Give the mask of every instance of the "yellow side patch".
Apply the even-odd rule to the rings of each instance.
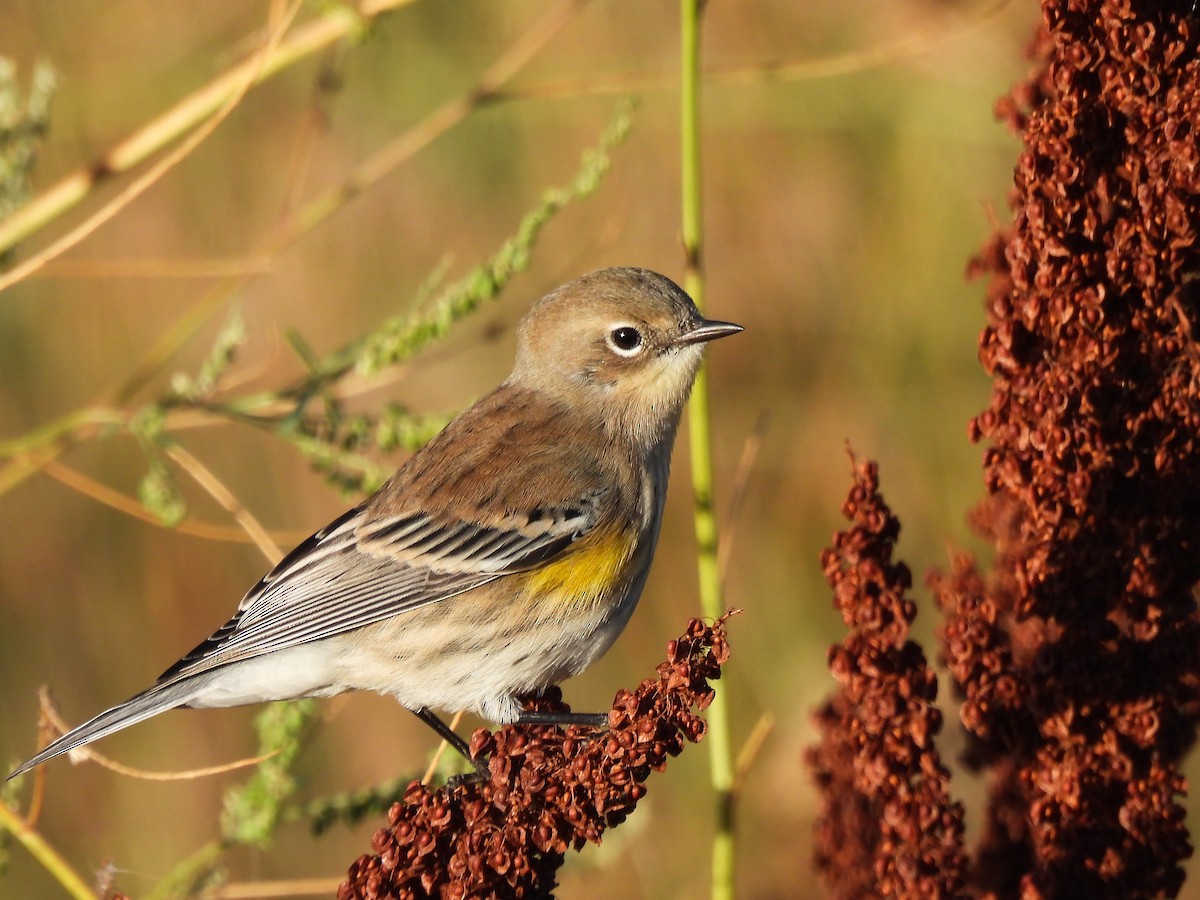
[[[618,530],[610,530],[585,537],[561,558],[527,574],[526,593],[534,600],[550,595],[559,602],[594,605],[605,597],[617,583],[634,550],[635,538],[633,534]]]

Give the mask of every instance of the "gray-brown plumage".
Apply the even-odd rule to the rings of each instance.
[[[153,687],[66,734],[18,768],[13,774],[176,706],[207,707],[336,694],[352,688],[390,694],[430,722],[430,709],[471,710],[497,723],[521,717],[515,695],[541,689],[579,672],[605,652],[627,622],[642,590],[657,539],[674,436],[706,341],[742,330],[738,325],[703,320],[688,296],[669,280],[645,269],[603,269],[568,283],[536,303],[520,324],[515,369],[504,383],[460,415],[402,467],[378,493],[299,545],[249,592],[230,621],[164,673]]]

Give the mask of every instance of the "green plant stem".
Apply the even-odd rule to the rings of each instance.
[[[15,811],[6,804],[0,802],[0,828],[11,833],[16,839],[64,889],[69,895],[80,900],[96,900],[97,894],[50,844]]]
[[[700,25],[702,0],[681,0],[682,69],[681,76],[681,162],[682,234],[686,257],[685,288],[702,311],[704,306],[704,285],[702,265],[702,224],[700,162]],[[717,531],[706,370],[702,367],[696,380],[689,405],[689,435],[700,596],[704,615],[714,619],[725,612],[717,555]],[[726,691],[718,691],[707,713],[708,735],[715,813],[711,890],[714,900],[732,900],[735,886],[735,854],[733,804],[734,767]]]

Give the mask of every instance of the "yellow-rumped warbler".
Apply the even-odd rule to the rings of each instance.
[[[152,687],[60,737],[9,776],[174,707],[221,707],[292,698],[331,696],[353,688],[392,695],[467,755],[465,743],[429,710],[470,710],[493,722],[566,721],[602,724],[604,716],[523,713],[515,695],[538,691],[582,671],[608,649],[629,620],[646,580],[659,530],[675,433],[706,342],[741,331],[737,324],[705,320],[682,289],[660,274],[637,268],[609,268],[570,281],[535,304],[519,325],[515,369],[503,384],[461,414],[401,468],[379,492],[297,546],[245,596],[231,620],[166,671]]]

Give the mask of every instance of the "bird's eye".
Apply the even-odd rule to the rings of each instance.
[[[625,324],[612,329],[608,336],[607,342],[611,349],[619,355],[628,357],[635,355],[642,350],[643,343],[643,336],[637,328]]]

